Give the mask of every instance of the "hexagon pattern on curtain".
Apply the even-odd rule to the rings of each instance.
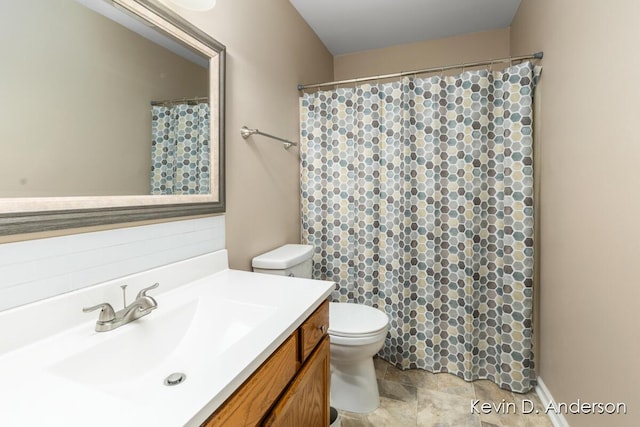
[[[208,194],[210,190],[210,111],[208,103],[201,103],[194,105],[184,103],[168,106],[152,106],[151,195],[186,194]]]
[[[532,341],[532,310],[534,213],[533,209],[532,94],[541,69],[527,62],[499,71],[469,71],[449,77],[406,78],[400,81],[305,94],[301,97],[301,188],[303,241],[315,246],[313,277],[337,282],[332,300],[361,303],[377,307],[390,315],[390,331],[379,355],[401,369],[416,368],[456,374],[466,380],[489,379],[506,389],[522,393],[530,390],[535,381]]]

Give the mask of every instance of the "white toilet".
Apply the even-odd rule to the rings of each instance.
[[[330,323],[328,333],[330,337],[331,381],[331,406],[343,410],[360,413],[368,413],[379,407],[379,395],[373,361],[373,357],[382,347],[388,330],[389,320],[387,315],[378,309],[360,304],[342,303],[330,303]],[[311,278],[313,246],[289,244],[253,258],[252,264],[254,272],[304,278]]]

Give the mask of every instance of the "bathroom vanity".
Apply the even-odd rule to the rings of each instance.
[[[203,426],[209,427],[220,426],[288,426],[325,427],[329,425],[329,339],[327,332],[329,317],[329,304],[325,301],[270,357],[211,417]]]
[[[202,426],[286,425],[327,426],[329,413],[329,353],[327,297],[335,285],[331,282],[292,278],[229,270],[224,250],[129,276],[6,311],[0,313],[0,425],[21,426],[46,425],[82,426],[151,425],[155,427]],[[157,281],[160,287],[147,293],[157,301],[158,307],[153,312],[112,331],[95,332],[97,313],[83,313],[82,308],[108,302],[118,310],[122,304],[122,284],[133,294]],[[184,379],[171,386],[165,384],[165,379],[174,379],[184,373]]]

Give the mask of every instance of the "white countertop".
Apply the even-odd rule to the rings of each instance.
[[[0,335],[5,343],[0,345],[0,425],[13,427],[42,425],[71,427],[76,426],[150,426],[159,427],[198,426],[243,383],[328,296],[335,285],[331,282],[292,278],[231,270],[226,268],[226,250],[179,263],[0,313]],[[120,283],[135,283],[135,291],[155,281],[161,282],[160,288],[148,293],[158,300],[158,308],[147,316],[110,332],[96,333],[94,329],[97,312],[82,315],[81,307],[102,302],[119,303],[113,298]],[[164,377],[176,371],[187,374],[186,382],[169,388],[163,384]]]

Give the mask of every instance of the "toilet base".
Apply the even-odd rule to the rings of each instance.
[[[331,406],[341,410],[357,413],[368,413],[377,409],[380,403],[378,388],[373,361],[372,357],[364,360],[350,361],[331,361],[331,375],[330,402]]]

